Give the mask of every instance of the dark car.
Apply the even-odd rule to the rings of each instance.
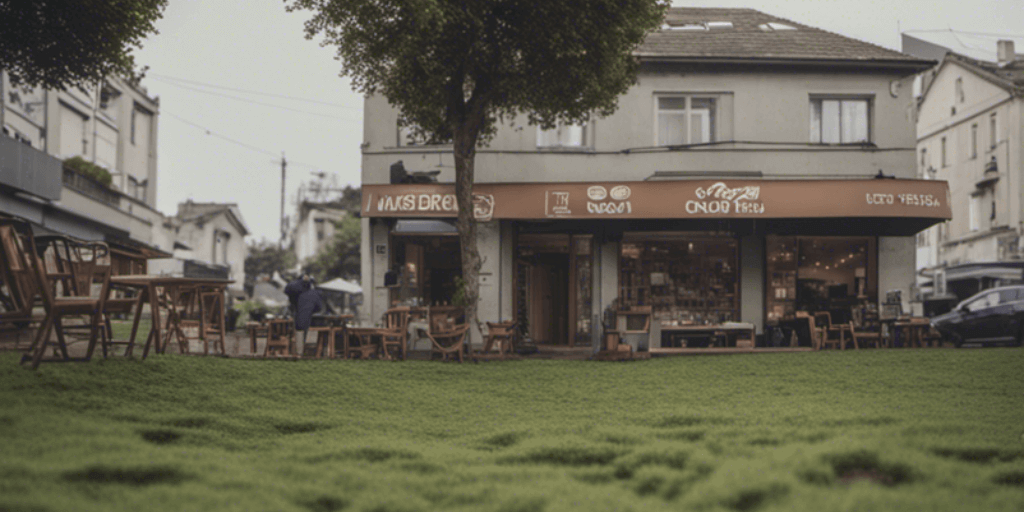
[[[1020,346],[1024,341],[1024,285],[1016,285],[985,290],[961,302],[950,312],[931,319],[931,324],[958,347],[964,343],[1011,343]]]

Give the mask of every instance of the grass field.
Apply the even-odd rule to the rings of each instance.
[[[290,362],[171,356],[43,366],[36,373],[17,366],[16,354],[0,355],[0,510],[214,510],[375,511],[488,510],[494,511],[625,510],[777,511],[882,510],[1018,511],[1024,509],[1024,348],[972,350],[888,350],[688,357],[625,363],[562,361],[516,361],[458,365],[434,362],[320,361]]]

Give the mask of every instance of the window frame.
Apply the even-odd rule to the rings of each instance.
[[[713,144],[720,141],[719,134],[722,124],[721,118],[723,109],[723,99],[726,95],[722,93],[700,92],[660,92],[653,95],[653,104],[654,146],[659,147],[688,146],[702,144]],[[677,115],[681,113],[684,119],[684,139],[682,143],[672,144],[662,144],[660,128],[662,112],[671,112]],[[708,128],[708,140],[697,142],[691,141],[692,129],[691,123],[694,112],[692,105],[694,99],[705,100],[711,100],[713,107],[708,110],[709,114],[707,118]],[[660,104],[660,99],[685,99],[684,109],[661,109]]]
[[[948,154],[948,148],[947,139],[944,135],[940,140],[941,150],[941,164],[943,168],[949,167]]]
[[[569,150],[588,149],[593,147],[591,142],[592,126],[592,120],[581,124],[567,124],[558,122],[552,130],[544,130],[540,125],[536,125],[536,145],[535,147],[540,150]],[[580,144],[566,144],[561,142],[561,130],[570,129],[575,127],[579,127],[581,131]],[[542,134],[553,131],[557,133],[555,137],[558,142],[554,144],[542,144]]]
[[[992,112],[989,117],[990,141],[990,151],[994,151],[998,143],[998,119],[997,112]]]
[[[809,135],[808,139],[811,144],[826,145],[849,145],[870,144],[874,142],[875,131],[873,128],[875,95],[861,94],[846,95],[842,94],[811,94],[808,101],[808,125]],[[817,105],[818,112],[824,110],[824,101],[836,101],[840,102],[838,133],[841,140],[842,136],[842,102],[863,101],[866,107],[865,122],[866,135],[864,140],[847,142],[843,141],[833,142],[823,142],[825,124],[822,119],[823,113],[819,117],[818,133],[816,140],[811,129]]]
[[[976,159],[978,155],[978,123],[973,123],[970,128],[971,135],[970,141],[971,145],[970,154],[970,159]]]

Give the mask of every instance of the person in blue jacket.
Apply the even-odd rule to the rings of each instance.
[[[303,345],[305,344],[306,338],[314,314],[324,309],[324,304],[312,278],[307,274],[303,274],[301,278],[287,284],[283,292],[288,296],[297,331],[303,331]]]

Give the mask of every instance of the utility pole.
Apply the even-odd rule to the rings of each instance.
[[[282,178],[281,185],[281,210],[280,227],[281,233],[280,246],[283,250],[286,235],[285,220],[285,188],[286,170],[287,164],[284,153],[282,150],[281,167]]]

